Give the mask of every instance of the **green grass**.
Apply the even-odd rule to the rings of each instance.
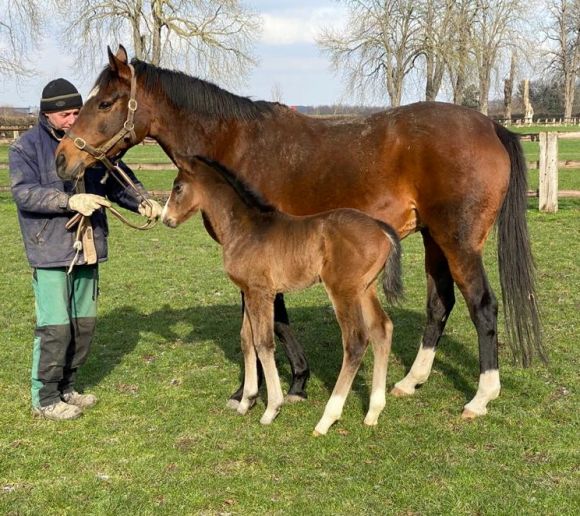
[[[225,409],[225,401],[238,384],[240,370],[238,293],[222,272],[219,247],[204,233],[199,217],[174,231],[159,226],[147,233],[130,230],[111,218],[110,261],[101,267],[101,293],[97,334],[92,354],[80,373],[80,386],[100,397],[100,404],[78,421],[60,424],[32,419],[29,413],[29,375],[34,319],[30,271],[25,261],[13,203],[6,192],[0,195],[0,268],[0,343],[0,514],[484,514],[577,514],[580,501],[578,427],[578,347],[580,296],[578,277],[580,202],[566,200],[556,216],[529,211],[529,225],[538,268],[538,296],[542,309],[546,344],[550,350],[551,364],[524,370],[511,365],[506,345],[500,346],[503,391],[499,399],[491,403],[489,415],[467,424],[459,418],[462,406],[475,393],[478,371],[476,336],[460,297],[443,336],[430,380],[411,399],[390,398],[376,428],[368,429],[362,423],[368,402],[371,361],[368,355],[345,407],[343,419],[322,439],[310,435],[324,408],[341,364],[340,336],[328,299],[320,286],[287,297],[292,325],[310,360],[312,372],[307,403],[285,406],[273,425],[263,428],[258,422],[264,407],[262,401],[244,418]],[[405,302],[391,312],[396,328],[387,385],[391,386],[403,376],[415,356],[424,322],[424,274],[420,236],[404,240]],[[499,295],[494,241],[487,246],[486,260],[491,283]],[[287,363],[279,351],[280,370],[285,389],[290,375]]]

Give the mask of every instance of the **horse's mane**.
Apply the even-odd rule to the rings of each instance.
[[[233,118],[243,120],[252,120],[272,111],[273,107],[279,104],[265,101],[254,101],[246,97],[239,96],[227,91],[212,83],[186,74],[182,72],[162,68],[134,58],[130,61],[134,67],[136,76],[142,79],[142,84],[151,93],[164,95],[176,108],[198,114],[213,116],[223,119]],[[105,87],[116,77],[108,65],[106,66],[97,79],[95,86]]]
[[[203,156],[198,155],[194,157],[201,161],[217,172],[235,191],[245,204],[249,207],[257,208],[261,213],[271,213],[277,211],[276,208],[271,205],[264,200],[260,193],[253,189],[232,171],[220,163]]]

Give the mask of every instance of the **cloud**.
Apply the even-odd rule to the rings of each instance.
[[[261,15],[263,22],[263,30],[261,39],[261,43],[269,45],[291,45],[299,43],[314,43],[317,35],[323,27],[337,26],[343,23],[346,15],[344,10],[340,8],[320,8],[318,9],[308,9],[290,10],[274,14],[266,13]]]

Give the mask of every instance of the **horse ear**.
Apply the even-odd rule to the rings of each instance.
[[[131,72],[128,63],[128,57],[125,48],[120,44],[116,54],[114,55],[109,46],[107,48],[110,68],[118,74],[121,79],[131,80]]]
[[[185,155],[179,153],[175,153],[174,156],[174,162],[178,169],[182,170],[185,172],[187,171],[189,163]]]

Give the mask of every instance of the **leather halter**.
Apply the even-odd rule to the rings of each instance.
[[[110,169],[113,165],[106,154],[117,142],[129,134],[131,143],[136,140],[136,135],[134,131],[134,118],[138,105],[136,99],[136,77],[134,67],[130,64],[128,64],[131,74],[130,97],[128,104],[128,109],[127,118],[120,130],[106,142],[99,147],[95,147],[88,143],[82,138],[75,135],[70,129],[66,136],[71,139],[77,148],[90,154],[98,160],[104,163]]]
[[[136,77],[133,65],[127,63],[131,73],[130,96],[128,103],[128,109],[127,118],[120,130],[107,141],[99,147],[95,147],[88,143],[82,138],[77,136],[70,130],[64,135],[72,140],[75,146],[80,150],[91,154],[94,158],[103,163],[111,175],[124,186],[128,186],[146,203],[152,206],[150,202],[137,187],[128,175],[116,164],[109,159],[106,154],[116,143],[128,134],[130,135],[130,142],[134,143],[136,139],[136,135],[134,131],[134,118],[138,105],[136,98]],[[108,207],[109,211],[127,225],[135,229],[144,230],[149,229],[156,225],[157,220],[153,219],[148,219],[146,223],[142,225],[137,225],[132,223],[112,207]],[[82,220],[84,216],[78,213],[70,219],[66,226],[69,229]]]

